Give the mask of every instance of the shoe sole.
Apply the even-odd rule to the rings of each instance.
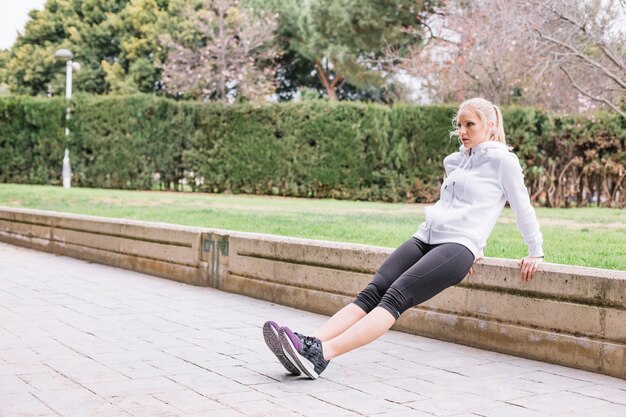
[[[279,335],[280,341],[282,345],[282,349],[286,352],[290,359],[297,364],[298,368],[307,376],[311,379],[316,379],[320,376],[314,371],[314,365],[308,360],[299,354],[290,339],[282,329],[279,329]]]
[[[291,358],[286,355],[283,349],[280,339],[272,325],[268,322],[266,322],[263,327],[263,333],[264,339],[266,344],[270,350],[277,358],[287,371],[295,375],[299,375],[302,373],[296,364],[292,362]]]

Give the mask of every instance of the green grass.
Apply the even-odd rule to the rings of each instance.
[[[395,248],[412,235],[423,220],[423,205],[285,198],[274,197],[188,193],[128,191],[74,188],[67,190],[57,187],[2,184],[0,188],[0,205],[119,218],[128,218],[161,222],[327,240],[368,244]],[[542,225],[547,262],[622,270],[626,270],[626,210],[598,208],[556,209],[537,208],[537,215]],[[488,241],[485,256],[518,259],[526,254],[526,247],[514,223],[515,216],[510,209],[506,209]]]

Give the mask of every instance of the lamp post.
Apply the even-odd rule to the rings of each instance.
[[[70,117],[70,103],[72,91],[72,76],[73,70],[79,71],[80,67],[80,64],[72,60],[73,54],[69,49],[60,49],[55,52],[54,57],[66,61],[66,99],[67,103],[66,116],[66,128],[65,126],[66,143],[68,143],[69,129],[68,124]],[[69,156],[69,151],[66,146],[63,160],[62,179],[64,188],[71,188],[71,168]]]

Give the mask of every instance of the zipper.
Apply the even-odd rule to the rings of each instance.
[[[456,181],[453,181],[452,186],[452,195],[447,208],[448,209],[450,208],[452,203],[454,199],[455,193],[455,185]]]
[[[451,206],[455,196],[455,187],[456,181],[455,179],[452,183],[452,195],[448,204],[445,210],[448,210]],[[434,224],[437,217],[437,215],[435,215],[431,221],[430,224],[428,238],[428,243],[430,243],[432,235],[432,230],[433,224]],[[465,167],[461,168],[463,161],[459,164],[459,169],[465,169],[465,168],[469,162],[473,162],[471,160],[472,153],[472,149],[470,147],[469,154],[469,158],[466,162],[466,163]],[[446,191],[449,184],[447,184],[444,188]]]
[[[435,215],[431,221],[429,230],[428,243],[430,244],[431,241],[432,229],[433,224],[437,216]]]
[[[447,207],[444,209],[447,210],[450,208],[452,203],[454,199],[455,191],[455,185],[456,181],[454,180],[452,183],[452,195],[449,202]],[[432,228],[435,221],[437,217],[437,215],[435,215],[431,221],[430,225],[429,230],[428,242],[430,243],[432,234]],[[449,184],[447,184],[444,188],[446,191]]]

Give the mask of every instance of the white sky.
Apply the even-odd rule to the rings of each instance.
[[[43,9],[46,0],[0,0],[0,49],[5,49],[11,47],[17,38],[17,32],[23,33],[25,24],[28,19],[28,14],[31,9]]]

